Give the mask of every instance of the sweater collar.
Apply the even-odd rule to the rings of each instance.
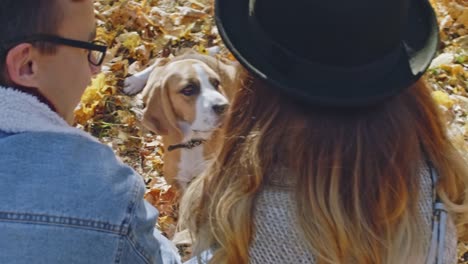
[[[0,131],[8,133],[41,132],[47,132],[62,133],[82,136],[97,141],[96,139],[87,133],[77,128],[71,126],[60,116],[55,112],[46,104],[42,102],[36,97],[32,95],[13,88],[0,86]]]

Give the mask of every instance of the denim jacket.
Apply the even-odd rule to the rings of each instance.
[[[132,263],[180,263],[180,259],[174,246],[154,228],[158,213],[156,209],[143,200],[145,187],[141,178],[137,173],[117,159],[112,150],[81,130],[69,126],[65,121],[34,97],[14,90],[0,87],[0,264],[45,263]]]

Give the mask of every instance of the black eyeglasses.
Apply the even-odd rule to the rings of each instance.
[[[61,37],[53,35],[43,34],[38,34],[19,38],[8,43],[8,48],[5,50],[8,50],[17,45],[21,43],[46,42],[62,45],[78,48],[85,49],[89,51],[88,55],[88,59],[89,63],[95,66],[100,66],[103,62],[107,51],[107,47],[104,43],[100,41],[96,41],[88,42],[71,39]]]

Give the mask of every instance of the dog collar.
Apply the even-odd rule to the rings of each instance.
[[[172,151],[181,148],[190,149],[194,148],[203,144],[206,140],[202,139],[191,139],[191,140],[185,143],[178,144],[174,145],[170,145],[168,148],[168,151]]]

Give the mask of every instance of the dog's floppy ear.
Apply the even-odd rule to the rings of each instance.
[[[143,99],[145,103],[145,107],[143,111],[142,124],[152,131],[160,135],[167,135],[170,133],[176,133],[178,136],[182,136],[182,132],[178,126],[177,121],[169,95],[169,91],[166,87],[164,80],[155,72],[155,76],[157,79],[150,77],[150,80],[145,88]]]
[[[219,64],[220,69],[220,73],[223,83],[223,88],[225,89],[226,95],[230,101],[233,99],[236,92],[237,87],[237,82],[239,71],[240,64],[237,62],[230,61],[226,62],[224,61],[220,61]]]

